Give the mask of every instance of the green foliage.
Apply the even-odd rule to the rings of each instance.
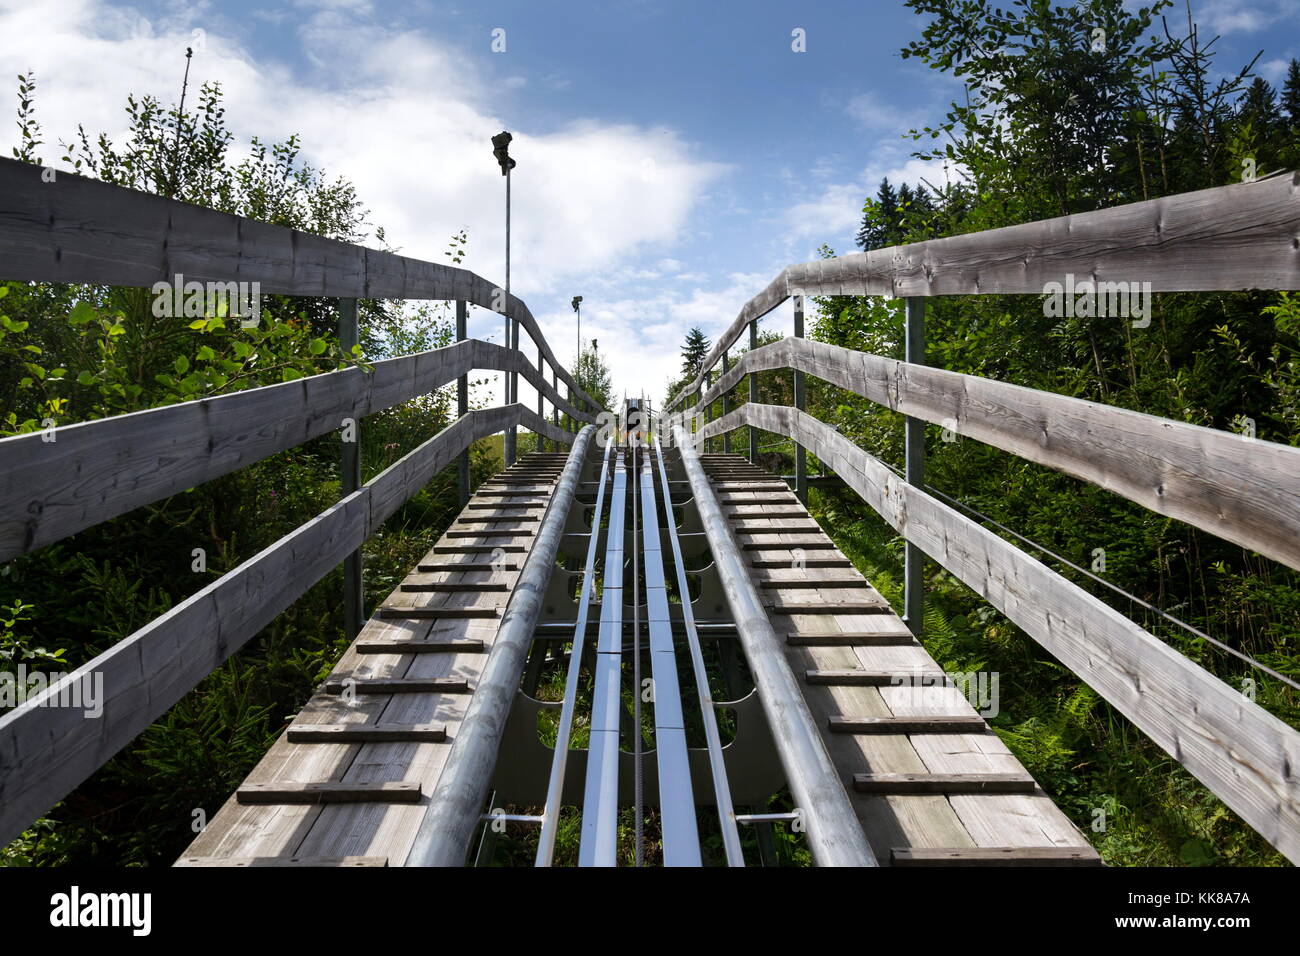
[[[593,340],[590,348],[584,348],[573,372],[573,377],[581,388],[604,408],[613,408],[612,382],[609,368],[598,350],[597,341]]]
[[[448,308],[362,300],[360,346],[343,353],[335,333],[337,301],[265,296],[256,325],[230,314],[229,302],[201,297],[199,313],[174,314],[150,290],[0,283],[0,430],[14,434],[244,390],[449,344],[454,337]],[[0,569],[0,665],[63,672],[81,665],[338,501],[342,442],[337,431],[14,560]],[[105,766],[0,853],[0,865],[169,865],[194,837],[196,820],[212,817],[334,665],[344,647],[339,571],[318,583]],[[297,137],[269,149],[255,141],[248,158],[231,160],[218,87],[203,90],[196,110],[163,109],[151,98],[127,101],[132,133],[122,146],[83,133],[64,157],[78,169],[112,182],[333,237],[356,239],[362,214],[350,185],[296,165]],[[368,608],[380,603],[451,521],[457,508],[455,467],[438,474],[363,546]],[[446,388],[367,418],[359,428],[364,476],[371,477],[449,424],[455,394]],[[40,131],[33,117],[33,81],[20,78],[20,159],[39,163]],[[472,450],[472,477],[479,481],[499,468],[499,458],[482,442]],[[448,257],[458,262],[468,239],[463,231],[450,242]],[[195,549],[205,554],[205,569],[196,571]]]
[[[928,19],[904,54],[963,80],[969,94],[941,122],[911,135],[939,141],[916,155],[946,161],[957,181],[942,189],[925,189],[933,204],[921,221],[900,214],[899,191],[886,182],[866,204],[858,243],[867,248],[993,228],[1241,180],[1253,162],[1258,174],[1300,163],[1293,112],[1300,71],[1294,62],[1280,105],[1271,87],[1245,70],[1222,72],[1192,23],[1178,32],[1160,16],[1167,2],[1138,10],[1117,0],[1090,0],[1068,5],[1019,0],[996,9],[984,0],[909,0],[908,6]],[[1123,318],[1050,318],[1034,297],[964,296],[926,299],[927,360],[935,366],[1216,428],[1256,434],[1262,440],[1300,446],[1300,299],[1289,292],[1155,295],[1150,327],[1136,328]],[[993,728],[1112,864],[1128,865],[1276,864],[1282,859],[1209,792],[1013,625],[943,570],[926,566],[925,645],[946,670],[999,672],[1002,710]],[[1101,578],[1291,677],[1300,671],[1300,574],[1089,485],[933,426],[927,431],[926,483],[1085,569],[1103,548]],[[1300,698],[1286,686],[1044,554],[1041,559],[1228,683],[1256,680],[1259,704],[1292,725],[1300,724]],[[827,491],[816,498],[819,518],[886,598],[901,605],[901,541],[850,492]],[[896,359],[903,358],[903,303],[879,298],[827,297],[815,300],[811,334],[819,340]],[[903,461],[902,416],[814,379],[809,380],[809,410],[879,458],[898,467]],[[1106,828],[1092,829],[1102,810]]]

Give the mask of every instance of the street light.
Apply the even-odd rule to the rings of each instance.
[[[515,160],[508,155],[508,147],[513,138],[509,132],[504,131],[491,138],[494,154],[506,179],[506,245],[505,268],[505,294],[506,308],[509,308],[510,286],[510,201],[511,193],[510,172],[516,165]],[[504,438],[504,452],[507,466],[512,465],[516,457],[516,428],[512,425],[506,432]],[[518,325],[507,314],[504,323],[505,344],[507,348],[518,350]],[[517,372],[509,372],[506,378],[506,404],[513,403],[517,398]]]
[[[575,371],[577,361],[580,357],[581,353],[580,310],[580,305],[583,300],[583,296],[575,296],[572,300],[572,307],[574,312],[577,313],[577,355],[575,359]]]

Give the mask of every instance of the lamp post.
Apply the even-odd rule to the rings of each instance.
[[[581,355],[580,306],[583,300],[583,296],[574,296],[571,303],[573,310],[577,315],[577,352],[575,358],[575,370],[576,372],[577,362]]]
[[[513,138],[510,133],[504,131],[492,138],[493,152],[506,179],[506,242],[505,265],[505,308],[509,309],[510,289],[510,215],[511,179],[510,172],[517,163],[508,155],[508,147]],[[512,425],[506,432],[504,438],[504,453],[507,466],[512,465],[516,458],[516,428]],[[504,325],[505,347],[518,350],[518,324],[506,314]],[[509,372],[506,378],[506,404],[514,403],[517,398],[517,372]]]

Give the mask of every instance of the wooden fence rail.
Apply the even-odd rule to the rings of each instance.
[[[748,403],[701,429],[697,441],[747,425],[785,436],[811,450],[902,535],[996,607],[1154,740],[1290,860],[1300,863],[1300,733],[1103,602],[990,531],[893,474],[888,468],[829,426],[794,408]]]
[[[165,282],[259,283],[260,293],[318,297],[456,300],[462,335],[465,304],[471,302],[516,319],[539,348],[536,368],[519,351],[476,340],[261,388],[0,439],[0,560],[11,558],[225,474],[457,381],[476,368],[523,374],[551,404],[578,422],[592,422],[600,406],[559,363],[524,302],[468,271],[381,252],[61,173],[47,183],[39,167],[0,158],[0,279],[136,287]],[[544,438],[571,443],[577,437],[518,403],[466,413],[357,490],[0,719],[0,843],[6,843],[114,755],[364,542],[392,514],[478,439],[523,425]],[[88,681],[103,683],[98,716],[67,704]],[[570,399],[560,394],[559,381],[569,385]]]
[[[579,422],[595,420],[565,400],[518,351],[477,340],[466,340],[447,347],[374,363],[372,373],[352,368],[245,391],[60,427],[52,430],[0,439],[0,561],[24,554],[133,509],[180,492],[337,429],[349,418],[356,421],[444,386],[475,369],[515,370]]]
[[[905,415],[944,425],[947,429],[1090,482],[1166,516],[1173,517],[1300,570],[1300,449],[1226,432],[997,381],[904,362],[800,338],[787,338],[746,353],[703,394],[699,403],[706,406],[736,386],[744,375],[788,367],[808,373]]]
[[[1150,283],[1151,292],[1300,289],[1300,172],[1288,172],[1254,182],[1224,186],[1042,221],[787,266],[763,291],[747,302],[704,359],[700,374],[664,405],[670,411],[701,388],[706,376],[752,322],[760,319],[791,296],[885,295],[910,296],[993,294],[1043,294],[1048,282],[1064,282],[1068,274],[1096,282]]]
[[[44,181],[42,167],[0,157],[0,279],[139,287],[173,281],[177,274],[198,282],[259,282],[263,293],[318,297],[461,300],[507,315],[525,328],[551,368],[593,412],[601,407],[559,363],[524,301],[469,271],[354,245],[60,172],[52,182]]]
[[[11,841],[30,823],[94,772],[357,548],[409,498],[474,441],[519,424],[555,440],[572,441],[575,436],[550,424],[520,404],[469,412],[366,484],[0,719],[0,845]],[[102,715],[93,719],[81,708],[53,705],[71,698],[71,689],[102,679]]]

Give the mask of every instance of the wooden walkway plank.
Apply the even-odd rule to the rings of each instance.
[[[415,803],[338,803],[287,805],[243,805],[232,796],[185,853],[215,866],[222,859],[290,859],[379,858],[400,866],[405,857],[471,697],[465,693],[358,693],[349,697],[323,690],[312,698],[290,727],[294,736],[315,734],[322,739],[333,733],[349,739],[347,743],[292,742],[286,730],[246,781],[266,785],[323,781],[362,785],[398,780],[418,783],[423,791]],[[432,592],[403,589],[429,580],[430,575],[463,580],[467,577],[512,585],[528,546],[506,546],[515,557],[498,573],[474,551],[442,558],[448,541],[444,535],[384,603],[400,613],[462,609],[495,615],[489,618],[371,618],[335,667],[331,679],[452,681],[472,688],[487,658],[509,591]],[[461,564],[485,565],[486,571],[438,573],[419,569]],[[332,729],[339,725],[357,726],[356,733],[372,738],[363,743],[354,742],[349,731]],[[395,740],[372,739],[394,725],[400,728]],[[405,729],[409,727],[421,728],[414,740]]]
[[[958,687],[935,685],[930,677],[942,671],[889,607],[868,612],[782,613],[773,617],[779,633],[787,633],[787,656],[796,674],[900,675],[901,683],[860,678],[805,684],[805,697],[816,720],[822,721],[822,736],[845,781],[867,835],[880,860],[890,860],[892,849],[976,853],[984,847],[1044,848],[1086,861],[1097,857],[1081,833],[1041,791],[996,735],[989,731]],[[800,605],[834,605],[867,593],[872,601],[885,602],[824,535],[762,535],[741,546],[755,568],[754,580],[802,582],[830,576],[838,580],[830,587],[761,587],[783,611],[798,612]],[[949,725],[942,734],[844,733],[830,731],[830,718],[847,716],[883,718],[942,716],[961,718],[974,733]],[[926,785],[915,784],[904,794],[894,774],[915,780],[948,778],[1014,780],[999,787],[987,785],[975,793],[920,792]],[[813,559],[841,562],[833,572],[814,566]],[[855,788],[858,779],[879,781],[866,793]],[[856,580],[865,591],[843,586],[844,580]],[[747,525],[762,520],[749,516],[733,517]],[[997,793],[996,789],[1017,789],[1031,792]],[[801,524],[808,518],[795,515],[794,521]]]

